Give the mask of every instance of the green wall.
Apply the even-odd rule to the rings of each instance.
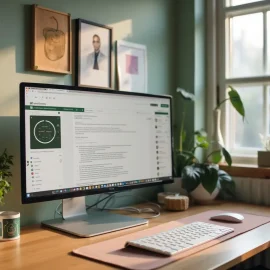
[[[73,81],[72,75],[62,75],[29,71],[29,67],[31,51],[31,32],[30,5],[36,4],[64,12],[71,13],[72,19],[81,18],[108,25],[113,26],[113,40],[121,39],[146,45],[148,49],[148,85],[150,93],[169,94],[171,90],[175,88],[174,81],[175,60],[172,52],[176,49],[173,37],[175,25],[173,19],[175,1],[171,0],[83,0],[76,1],[72,0],[33,0],[0,0],[0,128],[0,152],[6,147],[10,153],[15,156],[15,166],[13,172],[14,176],[12,180],[13,190],[6,196],[6,203],[0,210],[11,210],[20,211],[22,216],[22,225],[33,224],[53,217],[54,210],[60,201],[39,203],[28,205],[22,205],[20,193],[19,124],[19,83],[23,81],[72,85]],[[156,193],[160,188],[154,188],[146,188],[126,193],[126,195],[132,194],[154,199]],[[118,205],[129,204],[142,200],[138,197],[134,198],[127,196],[117,200]],[[96,201],[96,196],[89,196],[86,200],[90,203]]]

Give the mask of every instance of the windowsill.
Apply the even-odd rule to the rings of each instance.
[[[226,171],[229,175],[237,177],[242,177],[257,178],[270,179],[270,168],[266,167],[259,167],[256,165],[246,165],[238,164],[232,165],[230,168],[228,165],[222,164],[218,167],[222,170]]]

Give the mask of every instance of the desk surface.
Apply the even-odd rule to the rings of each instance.
[[[32,269],[81,269],[110,270],[118,268],[74,256],[70,252],[74,249],[123,235],[167,222],[212,209],[230,210],[236,212],[244,212],[259,215],[270,216],[270,208],[246,204],[234,203],[221,203],[214,206],[194,206],[183,212],[163,212],[159,218],[151,220],[148,226],[146,225],[124,230],[103,235],[91,238],[77,238],[46,229],[35,226],[23,228],[21,232],[21,239],[16,241],[8,242],[0,242],[0,257],[1,269],[23,269],[27,270]],[[205,270],[212,269],[226,269],[235,265],[270,247],[270,222],[251,231],[233,238],[181,260],[160,268],[161,270],[186,269],[190,270],[195,269]]]

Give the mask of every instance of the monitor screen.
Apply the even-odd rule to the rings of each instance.
[[[173,177],[171,107],[171,97],[95,89],[87,89],[55,85],[30,84],[22,83],[20,101],[21,115],[22,202],[26,203],[49,200],[81,196],[144,186],[172,182]]]

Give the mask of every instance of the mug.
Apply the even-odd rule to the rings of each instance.
[[[4,212],[0,212],[0,241],[6,241],[18,239],[20,238],[20,214],[19,212],[5,211]]]

